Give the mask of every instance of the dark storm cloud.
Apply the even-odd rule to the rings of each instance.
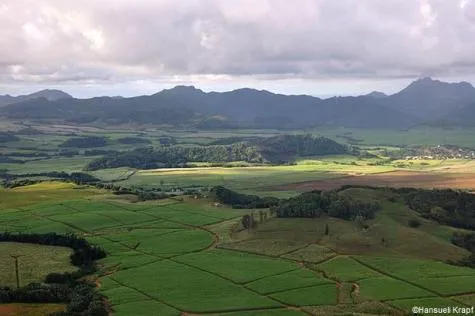
[[[461,75],[475,71],[475,1],[460,0],[293,0],[246,0],[232,1],[218,0],[156,1],[134,0],[63,0],[4,0],[0,6],[0,76],[2,82],[121,81],[164,78],[173,76],[226,75],[274,79],[294,77],[309,78],[401,78],[429,74],[436,76]]]

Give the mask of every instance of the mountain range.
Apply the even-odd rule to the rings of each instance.
[[[371,128],[406,128],[420,124],[457,125],[466,126],[475,124],[475,88],[468,82],[449,83],[422,77],[397,93],[390,95],[375,91],[365,95],[353,97],[335,97],[324,99],[306,95],[285,95],[247,88],[224,92],[204,92],[192,86],[179,86],[161,91],[152,95],[125,98],[111,97],[99,97],[87,99],[77,99],[61,91],[55,90],[44,90],[33,94],[15,97],[7,96],[0,96],[0,115],[9,119],[29,119],[66,122],[78,124],[87,124],[96,123],[114,125],[129,123],[138,124],[164,124],[176,127],[187,127],[207,129],[226,128],[300,128],[320,126],[333,126]]]

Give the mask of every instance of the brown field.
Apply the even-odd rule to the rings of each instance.
[[[47,315],[51,313],[65,311],[65,304],[30,304],[14,303],[9,304],[0,304],[0,315],[5,316],[14,316],[18,315],[33,316],[38,316]]]
[[[376,174],[345,176],[331,179],[327,179],[294,183],[272,187],[272,190],[294,191],[298,191],[302,192],[314,190],[329,190],[338,188],[344,185],[361,185],[376,186],[399,187],[437,188],[447,188],[475,190],[475,173],[450,173],[442,172],[438,173],[434,172],[395,171],[394,171]]]

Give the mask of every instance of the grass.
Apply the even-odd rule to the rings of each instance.
[[[436,295],[425,290],[402,281],[396,280],[392,278],[382,276],[384,277],[373,277],[360,280],[358,282],[360,289],[360,298],[364,300],[382,301],[398,299],[432,297]]]
[[[343,257],[339,256],[316,266],[317,269],[323,271],[329,278],[335,279],[346,282],[355,281],[367,278],[374,277],[378,277],[382,275],[373,270],[357,262],[350,257]]]
[[[136,302],[130,302],[123,304],[118,305],[113,307],[116,315],[125,315],[148,316],[152,312],[157,315],[164,316],[178,316],[182,313],[161,303],[151,300]]]
[[[336,256],[336,253],[332,250],[323,246],[316,244],[311,244],[290,253],[283,255],[283,258],[286,258],[299,261],[299,260],[314,263],[318,263],[330,258]]]
[[[441,308],[458,306],[462,307],[465,306],[452,300],[444,298],[418,298],[416,299],[410,299],[396,300],[388,302],[391,305],[397,308],[404,310],[408,312],[411,311],[414,306],[423,307]],[[444,315],[457,315],[457,313],[450,313]]]
[[[241,287],[212,274],[181,264],[170,261],[164,261],[151,264],[142,268],[131,269],[120,271],[114,275],[114,279],[127,284],[133,288],[139,288],[146,293],[158,300],[167,302],[171,305],[183,310],[192,312],[219,311],[232,310],[238,308],[253,308],[276,307],[281,305],[271,300],[248,291]]]
[[[301,242],[283,239],[256,239],[246,240],[238,242],[233,242],[228,244],[224,244],[220,245],[221,248],[239,250],[245,251],[272,256],[278,256],[293,252],[307,245]]]
[[[304,269],[300,269],[292,271],[286,273],[267,277],[247,284],[246,286],[262,294],[266,294],[307,287],[326,284],[333,284],[333,283],[312,271]]]
[[[47,274],[53,271],[60,273],[65,272],[71,272],[77,270],[77,267],[71,265],[69,257],[73,251],[69,248],[52,246],[26,244],[22,243],[5,242],[0,242],[0,278],[2,286],[6,286],[17,287],[15,263],[15,259],[11,256],[18,257],[18,267],[20,286],[24,286],[30,283],[43,281]]]
[[[299,289],[295,289],[283,292],[276,293],[270,296],[281,301],[294,306],[324,305],[335,305],[337,302],[337,290],[335,284],[328,284],[324,285],[320,285],[312,287],[308,287]]]
[[[256,255],[224,250],[214,250],[212,251],[186,255],[176,258],[177,261],[189,265],[206,270],[212,273],[232,280],[237,283],[246,283],[261,278],[297,269],[296,264],[281,260],[276,260]]]
[[[424,288],[430,289],[444,296],[469,293],[475,291],[475,270],[465,267],[459,267],[453,266],[439,262],[424,260],[381,257],[366,257],[358,257],[359,260],[383,273],[387,274],[417,285]]]
[[[63,200],[83,198],[103,193],[100,191],[88,188],[82,188],[82,187],[67,183],[53,182],[45,182],[25,187],[20,187],[13,189],[6,189],[0,188],[0,210],[11,208],[16,208],[23,207],[37,203],[44,202],[59,201]],[[26,195],[29,198],[25,198]]]
[[[326,217],[315,219],[290,219],[272,218],[250,231],[232,232],[246,211],[214,207],[210,201],[189,199],[183,201],[165,200],[159,202],[135,203],[112,201],[101,191],[63,184],[47,183],[3,192],[7,202],[0,212],[0,227],[28,232],[37,231],[74,231],[95,244],[102,245],[109,255],[99,262],[100,289],[109,299],[116,315],[150,315],[150,311],[160,315],[179,315],[183,312],[217,315],[301,315],[301,311],[288,309],[293,306],[302,306],[317,313],[335,315],[353,312],[379,311],[383,314],[397,315],[396,312],[409,306],[409,298],[424,302],[432,299],[446,302],[456,301],[472,305],[474,286],[474,270],[451,266],[431,260],[415,259],[413,255],[418,248],[422,256],[430,256],[424,248],[433,249],[431,245],[439,245],[438,251],[450,253],[445,228],[437,229],[425,221],[414,236],[409,233],[406,219],[407,211],[388,203],[374,221],[368,221],[370,229],[366,234],[356,229],[355,223]],[[20,205],[7,195],[18,194],[18,202],[32,196],[42,195],[44,190],[46,198],[34,198],[35,203]],[[351,282],[359,283],[359,303],[353,304],[350,296]],[[354,189],[345,193],[362,198],[373,193]],[[390,242],[388,247],[380,247],[377,242],[384,232]],[[415,242],[417,236],[419,242],[411,248],[401,246],[408,241]],[[1,274],[10,271],[7,263],[1,262]],[[362,247],[369,237],[374,241],[373,247]],[[43,267],[44,273],[57,271],[58,267]],[[323,233],[326,223],[330,228],[330,235],[325,237]],[[335,280],[343,281],[342,288],[338,290]],[[346,300],[337,305],[343,295]],[[214,248],[216,245],[233,249]],[[52,195],[57,189],[62,194]]]

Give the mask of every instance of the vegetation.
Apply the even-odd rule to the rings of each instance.
[[[337,192],[328,192],[315,191],[304,193],[297,197],[282,201],[279,205],[273,208],[278,217],[319,217],[324,213],[330,216],[349,220],[353,220],[359,216],[365,220],[374,218],[376,214],[381,208],[380,204],[375,201],[366,202],[346,196],[339,195]]]
[[[248,209],[259,208],[269,208],[275,206],[279,203],[279,199],[274,197],[262,198],[258,196],[254,195],[241,194],[226,188],[222,186],[216,186],[210,190],[211,196],[218,202],[225,204],[230,205],[234,208],[244,208]]]
[[[108,140],[104,137],[94,136],[90,136],[88,137],[83,137],[71,138],[59,145],[59,147],[80,148],[102,147],[106,145]]]
[[[447,189],[445,190],[413,190],[405,195],[405,200],[408,206],[419,213],[424,217],[432,219],[440,223],[456,227],[470,229],[475,229],[475,195],[460,191]]]
[[[397,301],[411,297],[426,297],[427,293],[437,298],[473,291],[474,270],[427,260],[410,260],[406,250],[397,248],[400,260],[391,256],[396,249],[394,230],[408,229],[406,219],[400,225],[395,221],[389,222],[387,203],[405,207],[399,194],[409,194],[412,190],[396,192],[388,189],[351,188],[294,198],[294,203],[313,203],[324,195],[333,198],[369,203],[373,200],[381,203],[381,208],[372,219],[364,220],[369,227],[365,232],[356,222],[322,215],[318,219],[306,218],[274,218],[268,209],[261,209],[267,216],[253,218],[259,224],[251,230],[242,230],[253,216],[246,211],[221,206],[217,207],[203,195],[158,201],[154,203],[129,203],[124,200],[114,201],[110,195],[99,195],[90,200],[70,198],[27,206],[20,211],[8,210],[16,202],[9,200],[0,213],[0,226],[8,226],[27,234],[35,234],[40,231],[69,231],[82,234],[90,245],[97,244],[104,248],[108,256],[98,261],[99,293],[106,296],[115,315],[137,314],[139,310],[146,315],[150,309],[161,315],[178,315],[182,313],[244,313],[260,313],[268,308],[275,309],[271,314],[286,310],[288,306],[311,306],[317,310],[319,305],[338,307],[347,306],[365,311],[357,302],[368,299]],[[66,313],[81,310],[84,316],[94,306],[98,306],[98,315],[103,312],[100,295],[89,292],[79,284],[74,284],[74,273],[51,273],[42,288],[70,288],[70,298],[75,288],[83,299],[70,299]],[[424,225],[414,233],[420,233],[418,254],[426,255],[425,247],[437,238],[428,232],[432,225],[424,220]],[[245,201],[249,197],[220,187],[220,192],[234,201]],[[361,235],[376,240],[371,247],[358,248]],[[452,246],[448,240],[446,244],[438,244],[440,253],[449,253]],[[379,246],[379,228],[387,239],[386,247]],[[360,284],[359,297],[351,291],[351,281]],[[34,190],[23,187],[17,189],[34,198]],[[368,249],[375,252],[362,256],[350,253],[361,253]],[[395,195],[397,202],[388,202],[387,197]],[[296,308],[295,315],[303,314]],[[412,216],[416,212],[406,209]],[[62,192],[66,198],[69,192]],[[436,291],[439,295],[424,288]]]
[[[0,143],[5,143],[17,141],[20,139],[13,134],[8,132],[1,132],[0,130]]]
[[[151,141],[147,139],[139,137],[123,137],[125,138],[121,138],[117,139],[118,142],[122,144],[133,144],[131,145],[138,144],[151,144]]]
[[[344,146],[324,137],[314,137],[310,135],[295,135],[297,136],[288,135],[268,138],[254,142],[248,142],[234,143],[230,145],[219,145],[184,147],[179,146],[156,148],[140,148],[117,155],[106,156],[88,163],[86,170],[95,170],[108,168],[129,167],[144,169],[183,167],[188,163],[195,162],[224,163],[238,161],[244,161],[250,163],[281,163],[288,162],[298,156],[315,156],[347,153],[347,148]]]

